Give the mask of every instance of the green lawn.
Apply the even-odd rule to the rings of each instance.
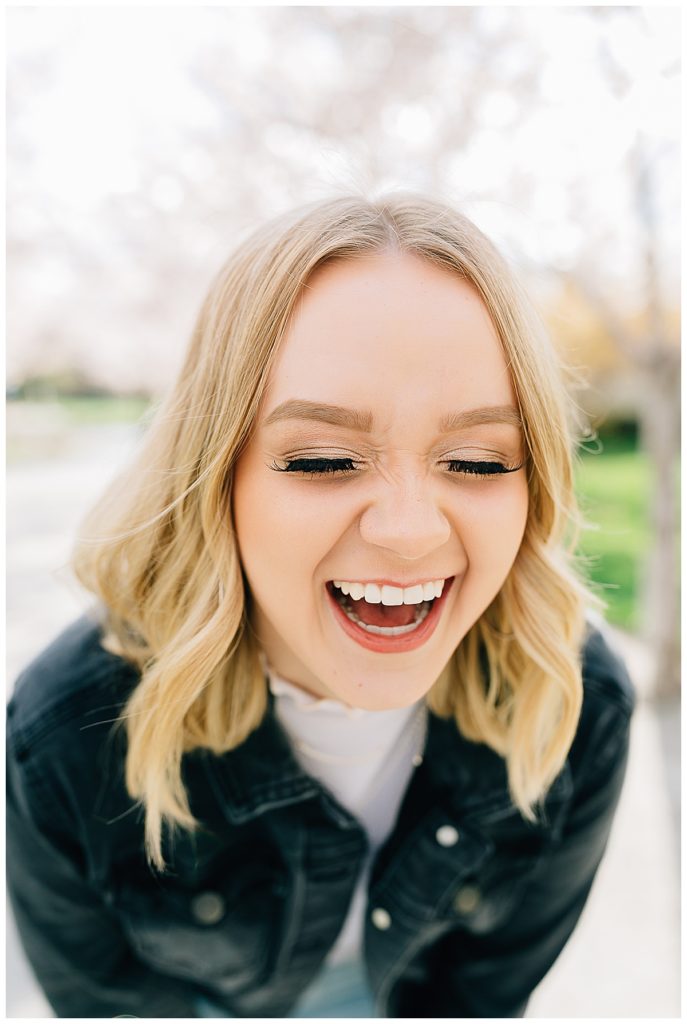
[[[61,396],[58,405],[67,413],[70,424],[76,426],[96,424],[137,422],[150,405],[147,399],[134,397],[69,397]]]
[[[639,598],[642,582],[643,563],[650,543],[650,532],[648,520],[648,499],[650,483],[650,468],[645,455],[632,449],[608,444],[601,454],[583,454],[577,473],[578,492],[584,517],[598,528],[583,531],[579,547],[587,565],[587,572],[598,594],[607,603],[606,616],[610,621],[628,630],[636,630],[640,624]]]

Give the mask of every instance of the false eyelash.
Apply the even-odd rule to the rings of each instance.
[[[449,460],[446,464],[451,472],[468,474],[480,476],[495,476],[514,472],[522,468],[522,464],[510,468],[499,462],[470,460]]]
[[[356,464],[352,458],[333,459],[317,458],[301,458],[287,461],[285,466],[279,466],[275,461],[270,468],[280,472],[297,472],[315,475],[321,475],[337,473],[348,473],[356,469]]]

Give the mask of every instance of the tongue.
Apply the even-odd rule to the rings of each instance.
[[[363,622],[369,625],[393,627],[408,625],[414,622],[417,606],[413,605],[388,606],[381,604],[370,604],[363,599],[353,600],[348,598],[349,605]]]

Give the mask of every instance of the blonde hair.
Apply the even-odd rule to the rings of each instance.
[[[438,716],[454,718],[464,737],[487,744],[506,759],[511,798],[528,820],[562,766],[576,730],[582,699],[580,656],[586,603],[593,599],[578,576],[573,556],[578,518],[573,488],[573,436],[571,412],[559,362],[536,316],[495,248],[468,219],[445,204],[416,195],[394,194],[375,201],[347,197],[318,202],[267,223],[240,245],[217,276],[202,306],[176,386],[151,425],[135,464],[113,484],[88,519],[73,559],[77,577],[107,608],[106,646],[138,666],[141,676],[119,720],[127,732],[126,784],[130,795],[144,804],[147,853],[152,864],[163,868],[162,826],[195,828],[180,770],[184,753],[201,746],[218,754],[236,747],[258,726],[267,709],[267,690],[256,643],[248,624],[248,595],[230,513],[232,469],[251,432],[276,353],[305,281],[323,262],[391,250],[413,253],[472,282],[488,309],[508,360],[524,426],[530,506],[523,540],[511,572],[498,595],[467,634],[427,696],[428,705]]]

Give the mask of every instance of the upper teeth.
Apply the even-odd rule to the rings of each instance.
[[[441,596],[445,581],[441,579],[404,588],[388,585],[381,586],[371,583],[349,582],[334,580],[332,584],[354,600],[364,599],[367,603],[376,604],[381,603],[388,606],[409,605],[418,604]]]

